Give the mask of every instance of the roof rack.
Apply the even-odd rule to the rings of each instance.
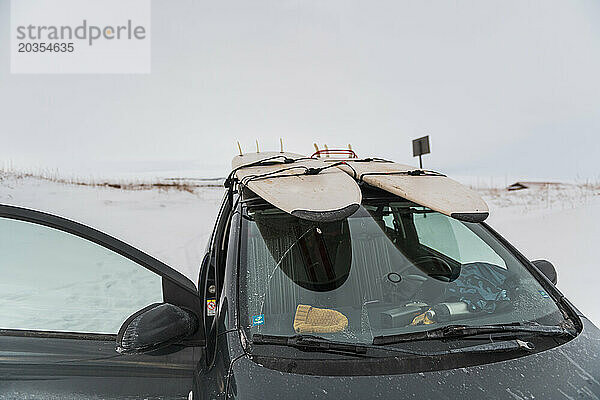
[[[324,154],[324,156],[328,157],[331,155],[339,155],[346,156],[343,158],[358,158],[358,157],[354,151],[350,149],[321,149],[323,150],[318,150],[311,155],[311,159],[313,157],[321,158]]]

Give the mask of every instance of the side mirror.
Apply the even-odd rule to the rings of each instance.
[[[178,342],[194,334],[198,328],[198,320],[194,314],[188,311],[174,305],[166,303],[158,303],[149,306],[135,313],[126,320],[121,327],[118,334],[116,351],[123,354],[139,354],[154,351]]]
[[[536,260],[531,262],[534,264],[552,283],[556,285],[557,281],[557,273],[553,264],[546,260]]]

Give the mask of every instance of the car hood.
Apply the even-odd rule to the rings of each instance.
[[[246,356],[238,358],[231,368],[228,393],[238,399],[295,398],[377,398],[381,399],[424,398],[449,399],[464,398],[503,398],[526,399],[537,398],[550,399],[561,398],[600,399],[600,330],[583,317],[584,329],[576,338],[560,346],[541,352],[505,361],[456,369],[397,375],[357,376],[319,376],[288,373],[263,367]]]

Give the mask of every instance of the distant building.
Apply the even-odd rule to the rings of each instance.
[[[554,182],[532,182],[520,181],[508,186],[507,189],[509,191],[519,190],[531,188],[531,189],[535,189],[546,188],[550,186],[556,186],[560,185],[560,183]]]

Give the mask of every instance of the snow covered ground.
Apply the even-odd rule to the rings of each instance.
[[[600,241],[600,187],[594,186],[560,185],[562,186],[510,192],[503,190],[484,190],[483,194],[491,208],[488,223],[531,260],[546,259],[554,264],[558,275],[558,288],[589,318],[600,325],[600,259],[596,248]]]
[[[191,191],[173,189],[152,189],[126,190],[104,186],[99,187],[68,184],[30,177],[5,176],[2,180],[0,176],[0,203],[35,209],[65,217],[93,227],[118,238],[149,254],[182,272],[194,282],[198,279],[198,269],[218,211],[224,191],[223,187],[213,188],[195,188]]]
[[[149,189],[127,190],[104,186],[88,186],[57,182],[31,177],[18,177],[0,173],[0,203],[36,209],[60,215],[89,225],[115,236],[152,255],[179,270],[195,282],[202,255],[211,232],[224,190],[220,187],[192,187],[187,190],[165,189]],[[600,262],[594,248],[600,237],[600,188],[580,185],[558,185],[552,187],[510,192],[502,189],[481,189],[490,206],[491,214],[488,222],[531,259],[546,259],[553,262],[558,272],[558,288],[593,321],[600,323],[600,297],[597,292],[600,281]]]

